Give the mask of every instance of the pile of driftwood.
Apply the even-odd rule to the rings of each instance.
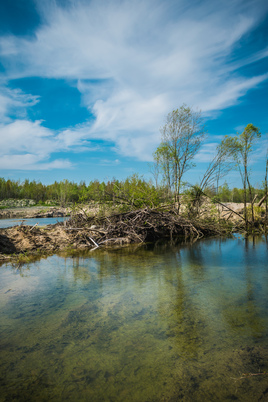
[[[66,224],[65,229],[69,231],[73,234],[77,233],[76,238],[76,244],[82,243],[97,247],[103,244],[115,244],[147,242],[153,242],[160,239],[174,239],[180,237],[186,239],[198,239],[204,236],[222,234],[222,230],[216,225],[207,224],[196,221],[194,223],[180,216],[176,210],[162,211],[155,209],[144,208],[144,209],[135,210],[130,212],[115,214],[107,217],[89,217],[83,212],[74,214]]]

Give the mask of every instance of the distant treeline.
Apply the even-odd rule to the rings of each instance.
[[[172,197],[165,187],[161,186],[155,187],[151,181],[146,181],[135,174],[123,181],[114,180],[105,182],[101,182],[97,180],[92,181],[87,185],[82,180],[79,184],[66,180],[47,185],[34,181],[24,180],[23,182],[0,178],[0,200],[11,199],[9,198],[20,199],[31,199],[40,204],[50,201],[54,202],[63,206],[69,203],[90,202],[88,201],[103,202],[109,202],[109,201],[132,204],[137,207],[141,207],[145,205],[154,206],[158,205],[163,202],[168,202]],[[211,197],[215,196],[220,202],[230,202],[243,203],[243,189],[233,188],[231,190],[226,182],[223,186],[219,186],[218,191],[215,189],[204,191]],[[260,199],[264,194],[264,189],[252,189],[253,193]],[[185,194],[190,190],[186,188],[184,192]]]
[[[161,197],[161,191],[156,189],[151,182],[147,182],[138,176],[134,175],[123,181],[114,180],[105,182],[101,182],[97,180],[91,181],[88,186],[83,180],[79,184],[65,180],[59,182],[55,181],[53,184],[45,185],[39,182],[26,180],[22,182],[8,179],[0,178],[0,200],[11,199],[31,199],[40,204],[52,201],[63,206],[72,203],[86,202],[89,201],[104,202],[111,201],[132,204],[138,207],[144,205],[155,205],[159,204]]]

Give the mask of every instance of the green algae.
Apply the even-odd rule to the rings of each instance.
[[[268,376],[264,373],[268,371],[267,318],[268,294],[267,245],[263,239],[258,242],[239,238],[222,240],[206,240],[190,246],[166,245],[150,246],[109,251],[101,250],[71,258],[54,256],[26,266],[18,270],[9,265],[0,269],[0,401],[6,401],[179,401],[208,401],[229,400],[252,401],[264,400],[268,395]],[[260,373],[256,376],[242,377],[243,373]]]

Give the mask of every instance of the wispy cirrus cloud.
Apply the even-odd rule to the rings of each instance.
[[[166,2],[154,0],[131,2],[126,0],[109,2],[93,0],[70,2],[64,8],[55,2],[37,2],[43,21],[32,38],[3,36],[0,41],[0,55],[7,72],[2,77],[2,81],[16,78],[33,77],[70,79],[76,81],[84,103],[95,118],[81,125],[51,135],[40,123],[28,123],[38,134],[30,130],[29,140],[26,144],[18,139],[16,149],[28,155],[32,152],[39,157],[40,164],[55,149],[82,149],[88,140],[95,139],[111,142],[118,153],[145,161],[151,159],[152,152],[159,140],[159,127],[163,124],[165,115],[174,108],[178,107],[184,102],[199,108],[209,115],[236,104],[248,91],[262,84],[268,77],[266,73],[247,78],[238,71],[241,66],[268,57],[267,49],[262,49],[238,61],[233,55],[234,50],[241,45],[241,40],[255,29],[267,12],[268,6],[264,1],[258,0],[254,2],[241,0],[227,1],[223,3],[208,1],[188,3],[184,0]],[[13,96],[0,99],[0,114],[7,116],[10,105],[15,105],[16,100]],[[39,101],[30,95],[24,95],[23,104]],[[22,135],[22,123],[20,119],[18,135]],[[36,137],[41,149],[36,144]],[[10,154],[15,150],[9,149]]]
[[[16,155],[15,153],[11,155],[1,155],[0,164],[0,169],[17,170],[41,170],[64,169],[69,169],[73,167],[72,163],[65,159],[58,159],[48,162],[44,162],[41,157],[37,154],[25,154],[21,155],[21,154]]]
[[[11,121],[10,115],[15,115],[18,117],[27,117],[27,108],[31,107],[39,102],[39,97],[34,95],[28,94],[23,93],[20,89],[10,89],[5,86],[0,87],[0,120],[2,123]]]

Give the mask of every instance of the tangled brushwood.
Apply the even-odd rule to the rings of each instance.
[[[120,213],[104,217],[89,217],[84,213],[75,214],[68,222],[65,229],[76,234],[76,242],[91,244],[96,247],[103,244],[124,243],[153,242],[160,239],[171,239],[180,237],[186,239],[199,239],[205,236],[226,234],[226,229],[220,228],[219,225],[206,222],[196,221],[194,223],[178,214],[176,209],[165,211],[154,209],[145,208],[124,213]]]
[[[126,245],[132,243],[137,243],[154,242],[161,239],[166,240],[178,239],[194,241],[203,237],[219,235],[225,235],[231,232],[230,228],[226,225],[220,225],[217,221],[199,220],[191,221],[179,215],[177,209],[163,210],[145,208],[124,213],[119,213],[103,217],[97,216],[88,216],[83,209],[73,214],[68,221],[63,222],[45,227],[30,226],[20,225],[4,229],[0,229],[0,260],[6,259],[8,255],[17,255],[23,253],[31,253],[26,256],[45,253],[53,253],[70,249],[79,250],[92,249],[103,246]]]

